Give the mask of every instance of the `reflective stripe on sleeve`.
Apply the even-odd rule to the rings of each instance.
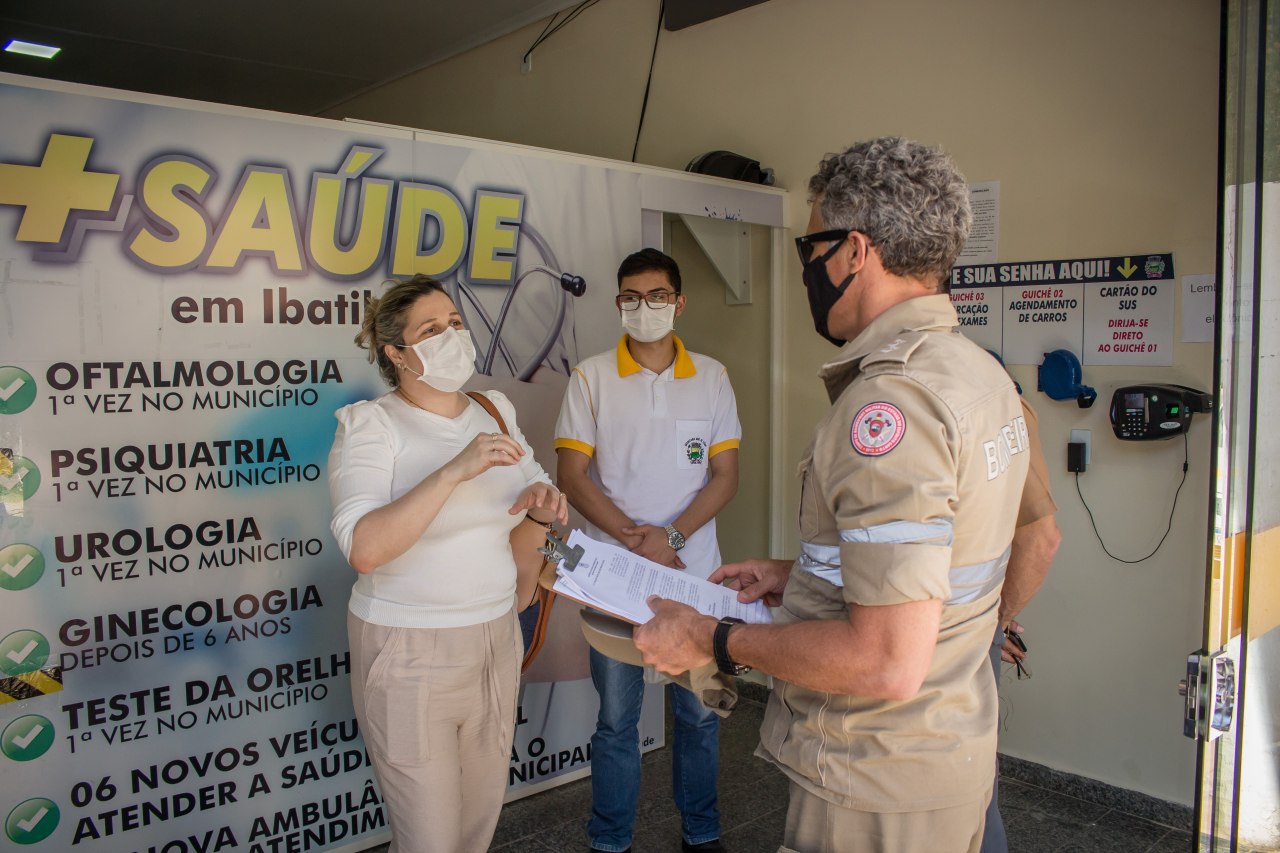
[[[1008,546],[999,557],[978,564],[951,567],[947,575],[952,593],[945,603],[953,605],[971,603],[998,589],[1002,586],[1010,552]],[[802,542],[800,555],[796,563],[797,567],[843,589],[844,583],[841,573],[840,546]],[[845,533],[861,531],[841,531],[842,538],[846,538]],[[847,541],[866,541],[848,537]]]
[[[922,544],[950,546],[953,542],[953,524],[949,521],[922,522],[894,521],[866,528],[840,529],[840,536],[843,541],[877,544]]]

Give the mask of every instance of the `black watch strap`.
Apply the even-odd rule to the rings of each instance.
[[[742,675],[750,671],[752,667],[735,663],[729,655],[727,644],[729,632],[735,625],[743,624],[743,620],[733,617],[724,617],[718,621],[713,634],[713,653],[719,671],[725,674],[736,676]]]

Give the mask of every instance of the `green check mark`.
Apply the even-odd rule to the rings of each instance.
[[[60,815],[57,805],[51,800],[44,798],[33,798],[20,803],[10,812],[5,824],[5,831],[10,840],[18,844],[26,845],[38,843],[48,837],[57,827]]]
[[[25,629],[12,632],[0,640],[0,672],[12,677],[35,671],[41,668],[48,659],[51,650],[48,642],[44,636],[33,630]]]
[[[0,549],[0,589],[14,591],[26,589],[34,585],[42,577],[45,567],[45,562],[40,550],[23,543],[16,543]]]
[[[36,383],[30,374],[21,368],[10,365],[2,365],[0,369],[0,415],[8,415],[17,414],[25,410],[34,402],[37,392]]]
[[[0,736],[0,750],[11,759],[17,761],[28,761],[38,758],[46,752],[55,740],[55,729],[48,719],[38,715],[26,715],[11,721]]]
[[[0,499],[12,496],[21,495],[23,500],[30,500],[38,490],[41,480],[39,471],[33,463],[25,457],[15,456],[12,461],[12,470],[0,475]]]

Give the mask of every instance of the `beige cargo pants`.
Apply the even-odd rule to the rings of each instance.
[[[515,724],[519,670],[523,645],[515,611],[480,625],[437,629],[388,627],[367,623],[348,612],[354,706],[383,796],[393,837],[389,853],[482,853],[487,850],[503,805]]]

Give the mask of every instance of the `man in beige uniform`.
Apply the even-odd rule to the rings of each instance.
[[[944,154],[904,139],[885,138],[859,144],[826,159],[809,184],[813,202],[808,236],[797,238],[810,304],[818,333],[844,347],[821,371],[832,403],[802,464],[801,555],[796,561],[754,560],[722,567],[710,580],[731,579],[745,600],[782,598],[775,625],[719,623],[677,603],[653,599],[655,618],[634,633],[645,660],[665,672],[680,672],[714,659],[726,671],[755,666],[777,677],[762,728],[758,754],[779,766],[792,782],[784,849],[802,851],[978,851],[994,767],[997,700],[987,657],[1027,465],[1027,431],[1013,383],[990,356],[955,331],[959,322],[943,288],[972,221],[964,179]]]
[[[1001,594],[997,630],[989,653],[998,690],[1001,679],[1001,662],[1017,663],[1020,676],[1027,647],[1019,641],[1015,643],[1010,637],[1022,634],[1022,626],[1014,619],[1043,584],[1060,543],[1061,535],[1054,516],[1057,508],[1050,491],[1048,470],[1038,432],[1038,416],[1024,398],[1020,398],[1029,438],[1028,454],[1029,468],[1020,501],[1017,524]],[[1007,835],[998,803],[999,776],[998,767],[986,815],[981,853],[1008,853]]]

